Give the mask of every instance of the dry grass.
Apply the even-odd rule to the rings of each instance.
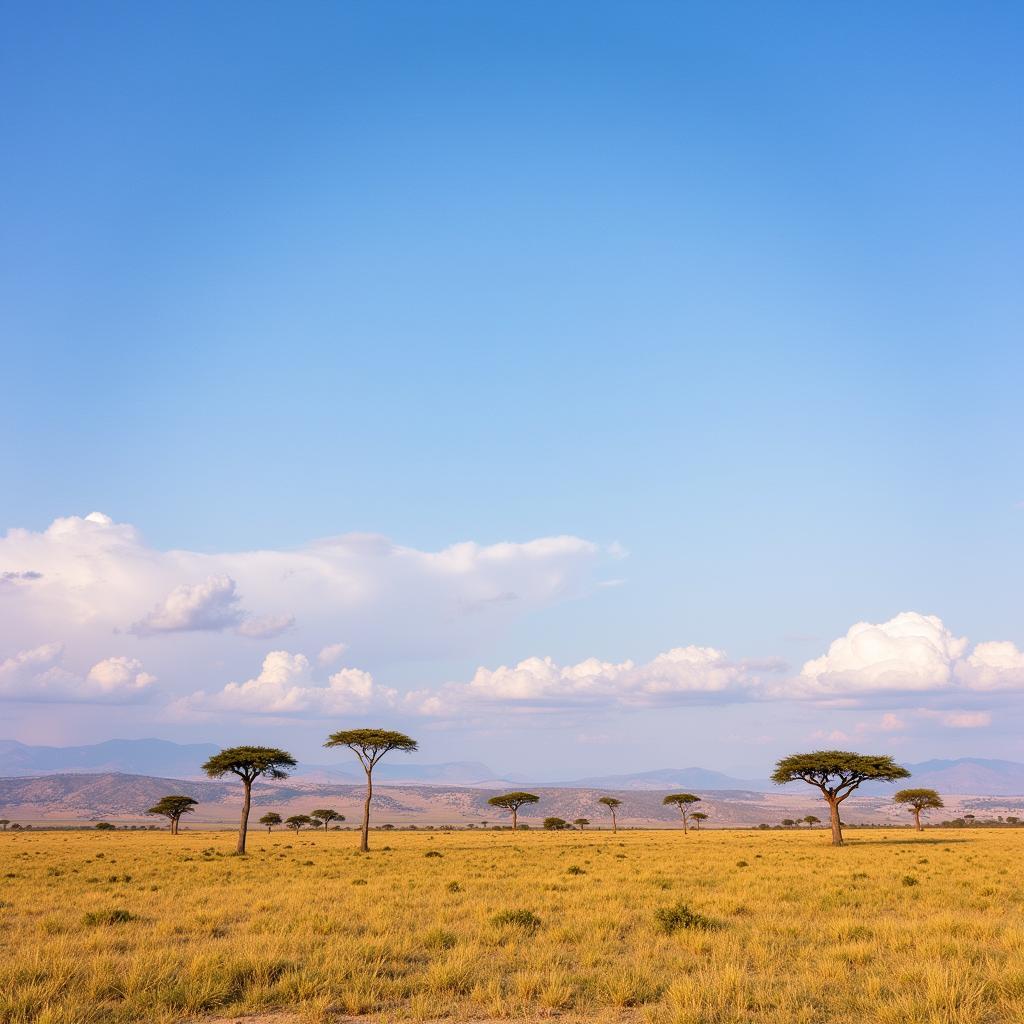
[[[1024,831],[913,832],[854,832],[846,849],[831,849],[825,833],[701,832],[563,833],[377,833],[374,853],[359,855],[353,833],[252,835],[250,856],[232,857],[230,833],[0,834],[0,1017],[4,1024],[93,1024],[178,1021],[288,1010],[288,1019],[313,1022],[371,1013],[386,1019],[488,1019],[562,1014],[592,1020],[632,1017],[642,1024],[985,1024],[1024,1021],[1024,934],[1021,853]]]

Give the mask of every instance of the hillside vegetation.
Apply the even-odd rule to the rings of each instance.
[[[287,1009],[310,1021],[330,1021],[336,1013],[379,1014],[394,1019],[535,1017],[555,1013],[628,1016],[655,1024],[991,1024],[1024,1020],[1024,897],[1019,832],[992,830],[855,832],[844,849],[831,848],[824,832],[732,832],[522,833],[379,833],[372,854],[357,854],[352,833],[252,833],[249,857],[232,857],[233,836],[210,833],[0,833],[3,874],[0,904],[0,1019],[7,1024],[112,1024],[195,1020],[208,1016]]]

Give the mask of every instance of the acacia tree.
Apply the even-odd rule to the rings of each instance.
[[[255,779],[261,777],[280,779],[287,777],[288,772],[298,764],[294,757],[281,749],[258,746],[239,746],[226,749],[208,759],[202,767],[207,776],[218,778],[228,774],[234,774],[242,780],[244,791],[236,853],[245,854],[252,785]]]
[[[921,813],[927,810],[944,808],[944,803],[936,790],[927,788],[909,788],[898,791],[893,798],[895,803],[905,805],[914,816],[917,831],[924,831],[921,822]]]
[[[285,819],[286,826],[296,832],[300,830],[306,825],[311,824],[312,820],[310,816],[302,814],[290,816]]]
[[[315,826],[320,826],[326,831],[332,821],[345,821],[345,816],[332,809],[318,809],[310,812],[310,816]]]
[[[613,826],[613,834],[617,833],[617,826],[616,809],[622,804],[622,800],[609,796],[600,797],[598,802],[608,808],[611,814]]]
[[[272,831],[273,826],[282,824],[281,815],[276,812],[267,812],[259,819],[259,823],[267,827],[268,834]]]
[[[666,795],[663,800],[663,805],[674,805],[678,807],[683,821],[684,835],[687,834],[687,830],[690,813],[690,807],[695,803],[700,802],[701,798],[695,795],[687,793],[679,793]]]
[[[160,799],[154,806],[147,810],[145,814],[163,816],[168,818],[170,831],[172,835],[178,834],[180,817],[186,813],[193,813],[197,802],[194,798],[182,795],[169,795]]]
[[[10,823],[10,819],[0,819],[0,827],[2,827],[3,831],[6,831],[8,826]]]
[[[543,822],[543,828],[547,830],[563,830],[570,827],[568,822],[558,817],[546,817]]]
[[[540,798],[534,794],[517,791],[493,797],[488,800],[488,805],[510,811],[512,816],[512,828],[514,832],[517,828],[518,810],[525,805],[538,803]]]
[[[581,816],[580,818],[574,819],[573,824],[575,824],[581,831],[585,830],[585,827],[590,824],[590,820]]]
[[[417,742],[403,733],[378,729],[358,729],[334,732],[323,745],[329,747],[345,746],[355,753],[365,772],[367,782],[362,824],[360,850],[367,853],[369,849],[368,839],[370,812],[372,796],[372,776],[373,768],[384,755],[393,750],[397,750],[408,753],[415,752],[418,748]]]
[[[791,755],[779,761],[771,778],[774,783],[781,785],[794,781],[802,781],[818,788],[828,804],[833,846],[843,846],[842,825],[839,812],[840,804],[865,781],[892,781],[909,777],[910,771],[895,763],[889,755],[866,755],[845,751],[816,751],[811,753]]]
[[[819,824],[821,819],[816,816],[812,814],[810,814],[800,819],[807,824],[811,829],[814,825]]]
[[[691,817],[695,824],[696,829],[699,833],[702,822],[708,820],[709,816],[707,813],[697,811],[692,813]]]

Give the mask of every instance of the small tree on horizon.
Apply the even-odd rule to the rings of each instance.
[[[312,818],[304,813],[287,817],[284,824],[289,828],[296,832],[302,829],[304,826],[312,823]]]
[[[801,820],[807,824],[811,829],[815,825],[820,823],[821,819],[816,816],[812,814],[804,816]]]
[[[583,817],[579,817],[572,822],[582,831],[585,830],[585,827],[590,824],[590,820]]]
[[[894,803],[906,806],[914,818],[917,831],[923,831],[921,820],[921,813],[928,810],[944,808],[944,804],[937,790],[926,788],[909,788],[898,791],[893,797]]]
[[[517,830],[518,820],[518,810],[525,805],[538,803],[540,799],[537,795],[530,793],[517,791],[492,797],[487,802],[491,806],[510,811],[512,816],[512,827],[513,831]]]
[[[10,819],[0,819],[0,827],[4,831],[6,831],[8,826],[10,823]]]
[[[357,729],[339,731],[330,735],[323,745],[327,747],[346,747],[355,753],[366,774],[366,793],[364,803],[360,848],[361,852],[369,852],[369,831],[370,811],[373,791],[372,780],[372,773],[375,766],[384,755],[393,750],[397,750],[408,753],[418,751],[418,742],[400,732],[378,729]]]
[[[552,816],[544,819],[543,824],[543,828],[546,830],[563,830],[569,827],[569,823],[559,817]]]
[[[212,778],[220,778],[227,774],[235,774],[243,782],[243,800],[236,851],[239,854],[245,855],[248,821],[251,804],[251,789],[255,778],[283,779],[298,763],[293,756],[281,749],[258,746],[238,746],[225,749],[208,759],[202,767],[204,772]]]
[[[622,800],[609,796],[599,798],[598,803],[607,807],[611,813],[613,828],[613,834],[617,834],[617,817],[616,812],[618,807],[622,804]]]
[[[345,816],[332,809],[318,809],[310,812],[310,817],[313,821],[315,827],[317,826],[322,827],[325,833],[332,821],[345,821]]]
[[[700,831],[702,822],[708,820],[709,816],[706,812],[696,811],[692,813],[691,818],[695,823],[695,827],[698,832]]]
[[[675,805],[679,810],[682,818],[684,833],[686,836],[688,828],[688,823],[690,815],[690,808],[693,804],[701,801],[701,798],[693,794],[687,793],[677,793],[665,796],[663,800],[663,806]]]
[[[282,824],[282,818],[280,814],[276,812],[267,812],[259,819],[259,823],[267,827],[268,834],[270,833],[275,825],[279,825]]]
[[[171,835],[177,835],[179,830],[179,821],[184,813],[193,813],[198,802],[193,798],[182,795],[169,795],[162,798],[152,807],[145,812],[148,815],[156,815],[168,818]]]
[[[797,824],[796,820],[789,818],[785,818],[781,820],[781,824],[783,827],[790,828]]]
[[[889,755],[865,755],[854,752],[833,750],[791,755],[778,761],[771,778],[778,786],[794,781],[802,781],[818,788],[828,804],[832,834],[832,845],[843,846],[842,825],[839,812],[840,805],[865,781],[893,781],[910,776],[910,771],[895,763]]]

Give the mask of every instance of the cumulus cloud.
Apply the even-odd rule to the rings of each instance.
[[[530,657],[511,667],[479,668],[467,684],[450,683],[436,691],[423,690],[408,694],[406,701],[411,708],[428,715],[449,715],[467,707],[499,704],[529,710],[575,707],[591,705],[644,707],[665,704],[701,703],[708,700],[747,699],[756,679],[746,665],[730,661],[724,653],[712,647],[677,647],[639,665],[631,661],[615,663],[592,658],[562,667],[549,657]]]
[[[1010,641],[990,641],[977,644],[972,652],[956,666],[956,677],[969,689],[976,691],[991,691],[1024,689],[1024,654]]]
[[[276,650],[267,655],[257,676],[241,683],[231,682],[218,692],[212,694],[197,692],[185,700],[179,710],[187,710],[281,716],[306,714],[335,715],[394,706],[397,697],[394,690],[377,686],[370,673],[352,668],[343,668],[321,681],[315,678],[310,662],[305,655]]]
[[[325,666],[335,664],[341,657],[347,649],[347,644],[339,642],[327,645],[322,648],[319,653],[317,659],[320,665]]]
[[[0,662],[0,699],[33,702],[114,703],[131,703],[146,695],[157,678],[146,671],[137,659],[121,656],[109,657],[96,663],[82,676],[64,667],[64,647],[58,643],[50,643],[22,651]]]
[[[595,569],[608,554],[589,541],[567,535],[485,545],[465,541],[436,551],[417,550],[376,535],[346,534],[288,549],[211,553],[157,549],[147,545],[137,530],[99,513],[58,519],[42,532],[11,528],[0,540],[0,566],[17,581],[0,586],[0,653],[60,638],[77,657],[103,658],[111,634],[137,638],[139,654],[165,678],[190,677],[209,685],[225,663],[230,671],[242,671],[251,657],[252,641],[290,632],[295,638],[288,646],[315,651],[347,636],[361,662],[442,657],[474,649],[494,633],[552,603],[584,592],[594,581]]]
[[[847,697],[882,692],[914,692],[944,690],[953,684],[953,666],[967,648],[968,640],[952,634],[938,617],[905,611],[883,624],[860,622],[850,627],[845,635],[832,642],[826,654],[805,663],[798,678],[788,689],[791,696],[822,697]]]
[[[236,582],[225,574],[211,576],[199,584],[183,584],[176,587],[144,618],[133,624],[131,631],[140,635],[162,632],[219,631],[242,623],[243,617]]]

